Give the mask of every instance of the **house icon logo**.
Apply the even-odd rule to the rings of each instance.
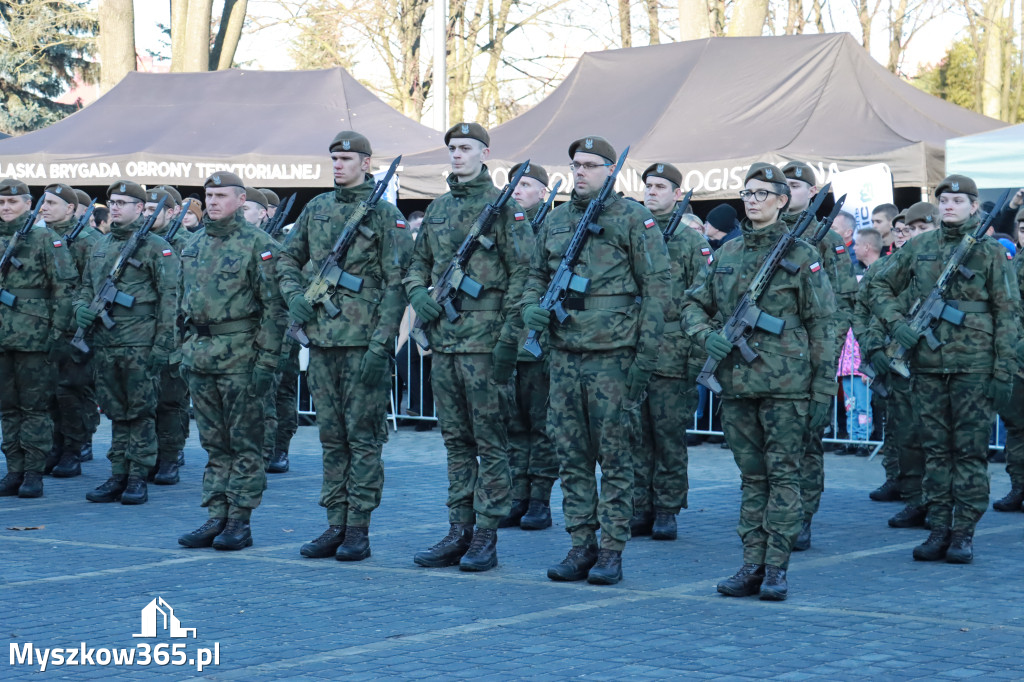
[[[178,618],[174,615],[173,608],[161,597],[157,597],[147,604],[141,611],[141,633],[133,634],[133,638],[154,638],[158,636],[158,631],[162,628],[172,638],[187,638],[191,632],[191,638],[196,638],[196,628],[183,628]]]

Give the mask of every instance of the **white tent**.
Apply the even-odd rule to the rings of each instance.
[[[1024,123],[977,134],[946,140],[946,174],[964,174],[974,179],[980,189],[993,188],[1024,187]]]

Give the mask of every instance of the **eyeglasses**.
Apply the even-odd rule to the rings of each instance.
[[[902,236],[911,234],[915,231],[911,228],[892,228],[892,233],[897,236]]]
[[[746,190],[742,190],[739,192],[739,196],[744,202],[748,202],[754,200],[761,202],[765,201],[769,195],[779,195],[779,193],[761,189],[756,191]]]
[[[582,163],[570,162],[569,167],[570,171],[582,170],[586,172],[591,172],[598,168],[611,166],[611,163],[598,164],[594,163]]]
[[[137,204],[142,203],[135,200],[111,200],[107,203],[110,207],[119,208],[123,208],[128,205]]]

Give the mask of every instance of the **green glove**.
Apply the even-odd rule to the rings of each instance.
[[[719,332],[711,332],[707,337],[705,341],[705,349],[712,358],[719,361],[723,360],[732,350],[734,346],[724,335]]]
[[[291,318],[302,324],[306,324],[313,320],[315,316],[314,308],[305,298],[303,294],[299,293],[292,296],[288,303],[289,314]]]
[[[880,350],[874,352],[871,356],[870,363],[876,375],[876,378],[880,378],[888,374],[890,367],[890,360],[886,354]]]
[[[922,335],[914,331],[909,325],[904,322],[900,322],[895,325],[892,332],[892,337],[902,346],[909,351],[914,349],[922,337]]]
[[[274,372],[261,366],[257,365],[253,369],[248,387],[248,396],[261,398],[265,397],[269,392],[273,384],[274,376]]]
[[[151,374],[159,375],[160,371],[169,364],[170,353],[167,351],[158,347],[154,347],[151,352],[149,357],[147,366]]]
[[[988,386],[987,391],[988,396],[992,399],[994,408],[996,412],[1001,414],[1011,407],[1012,386],[1012,381],[1005,381],[992,379]]]
[[[817,431],[823,428],[828,423],[831,413],[832,401],[829,399],[825,402],[821,402],[817,397],[813,397],[809,404],[809,418],[808,427],[813,431]],[[822,398],[830,398],[827,396],[819,396]]]
[[[87,329],[91,326],[98,316],[97,313],[93,312],[87,305],[81,305],[75,312],[75,317],[78,328]]]
[[[426,323],[433,322],[439,318],[443,310],[440,304],[435,301],[425,287],[419,287],[412,292],[409,297],[409,302],[417,316]]]
[[[627,399],[632,402],[636,402],[640,400],[649,382],[653,372],[641,369],[635,361],[629,368],[626,379],[626,383]]]
[[[524,307],[522,315],[525,326],[529,329],[537,332],[541,332],[547,329],[550,324],[551,318],[551,311],[547,310],[536,304],[531,304]]]
[[[504,384],[509,381],[515,368],[517,356],[517,349],[515,345],[503,341],[499,341],[492,351],[491,359],[492,369],[492,378],[495,383]]]
[[[370,386],[379,386],[384,377],[388,367],[388,358],[386,354],[382,354],[378,351],[378,347],[371,345],[364,354],[360,362],[359,373],[360,381],[363,385]]]

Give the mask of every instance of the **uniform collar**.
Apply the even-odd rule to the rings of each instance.
[[[453,196],[460,198],[480,194],[490,188],[495,188],[489,173],[487,166],[483,165],[480,173],[474,178],[466,182],[460,182],[454,174],[449,174],[446,180]]]
[[[110,232],[116,239],[121,240],[127,239],[130,235],[139,229],[143,224],[145,220],[145,216],[139,216],[136,220],[131,223],[126,225],[122,225],[111,222],[110,225]]]
[[[776,221],[776,222],[761,229],[755,229],[749,219],[744,219],[741,223],[742,236],[745,246],[757,249],[773,246],[785,232],[790,230],[783,217]]]
[[[354,187],[347,187],[335,186],[334,190],[335,200],[340,203],[355,203],[364,200],[372,190],[375,184],[373,176],[369,174],[364,174],[364,181],[360,184]]]
[[[208,217],[204,217],[203,225],[207,234],[217,237],[223,237],[238,230],[245,224],[244,213],[243,209],[239,208],[234,214],[219,220],[213,220]]]

